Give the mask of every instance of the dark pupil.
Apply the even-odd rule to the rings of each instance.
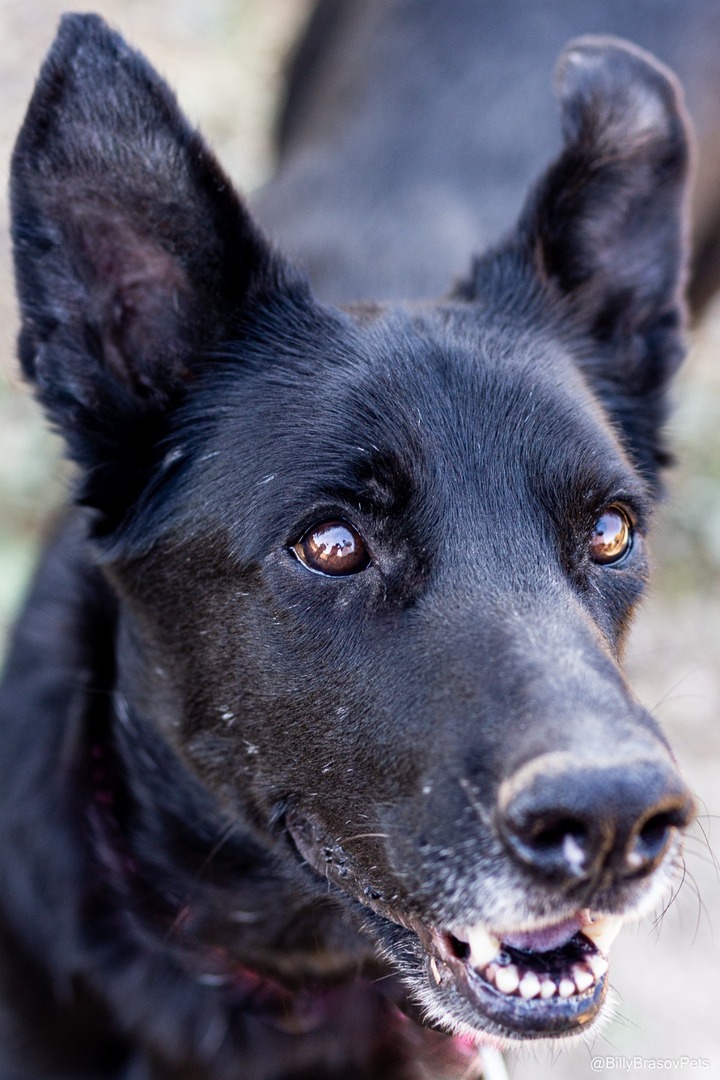
[[[366,551],[362,540],[358,534],[347,526],[338,522],[331,522],[312,529],[308,532],[300,543],[300,555],[309,566],[326,574],[337,575],[352,573],[363,568],[367,561]]]

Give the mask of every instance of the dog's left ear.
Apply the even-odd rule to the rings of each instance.
[[[678,82],[668,70],[643,51],[613,38],[583,38],[571,43],[560,58],[557,71],[565,147],[532,194],[521,219],[520,238],[542,286],[561,300],[583,335],[593,343],[585,368],[617,423],[621,425],[638,462],[651,474],[665,461],[659,433],[665,411],[665,388],[684,355],[686,238],[689,159],[689,127]]]

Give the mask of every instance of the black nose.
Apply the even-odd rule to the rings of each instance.
[[[513,856],[546,880],[567,885],[611,873],[613,880],[639,879],[651,873],[666,852],[674,831],[687,825],[695,814],[692,796],[671,763],[655,758],[599,763],[575,760],[567,753],[540,755],[502,784],[498,801],[498,819],[500,831]]]

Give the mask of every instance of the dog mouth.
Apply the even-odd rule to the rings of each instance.
[[[460,1009],[460,1016],[479,1013],[491,1021],[491,1033],[501,1038],[526,1039],[574,1033],[588,1026],[598,1015],[606,997],[609,950],[624,921],[623,916],[598,914],[586,910],[556,923],[522,929],[495,931],[482,924],[445,931],[416,927],[426,959],[427,978],[439,1005],[447,1001],[449,1015],[457,1015],[458,995],[465,1007]],[[462,1030],[477,1029],[476,1025],[462,1021]],[[440,1017],[440,1011],[430,1004],[429,1010]]]
[[[363,884],[346,852],[335,846],[317,844],[320,833],[304,821],[292,823],[291,834],[302,860],[324,868],[325,874],[380,920],[375,926],[382,953],[400,972],[411,992],[407,1010],[425,1023],[466,1036],[477,1043],[569,1036],[587,1029],[598,1018],[608,993],[609,949],[625,921],[632,917],[632,910],[622,915],[581,908],[554,921],[546,918],[500,927],[478,922],[472,925],[434,924],[400,910],[395,903],[389,904],[380,891]],[[419,1003],[422,1012],[418,1016],[411,1002]]]

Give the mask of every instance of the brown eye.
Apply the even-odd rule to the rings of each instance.
[[[618,506],[610,506],[596,521],[590,541],[590,553],[594,562],[603,565],[617,563],[631,550],[633,541],[633,528],[627,513],[624,509]]]
[[[309,529],[292,549],[302,563],[309,569],[326,575],[337,576],[354,574],[363,570],[368,566],[370,559],[364,541],[357,531],[349,525],[341,521],[330,521],[315,525]]]

